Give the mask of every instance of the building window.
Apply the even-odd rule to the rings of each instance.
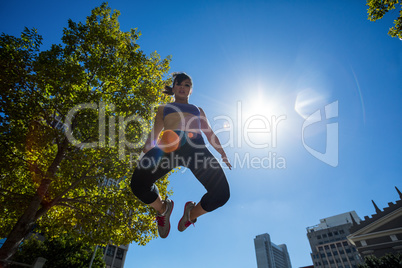
[[[321,235],[317,235],[317,239],[321,239],[322,238]]]
[[[112,256],[113,258],[116,248],[117,247],[109,245],[107,248],[107,252],[106,255],[108,256]]]
[[[121,259],[119,260],[123,259],[124,254],[124,250],[120,248],[118,248],[117,251],[116,255],[116,259]]]
[[[329,232],[328,235],[328,237],[332,237],[333,236],[332,232]]]

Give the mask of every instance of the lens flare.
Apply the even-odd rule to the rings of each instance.
[[[294,109],[299,115],[305,119],[318,109],[321,107],[324,107],[327,103],[328,99],[328,95],[323,91],[312,90],[310,87],[299,92],[296,99]]]
[[[158,143],[158,147],[165,152],[168,153],[172,152],[178,149],[180,143],[180,139],[177,133],[171,130],[167,130],[165,131],[164,131],[161,138]]]

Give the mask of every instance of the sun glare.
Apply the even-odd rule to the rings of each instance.
[[[250,102],[245,102],[244,113],[247,116],[260,116],[265,117],[269,119],[273,116],[278,116],[286,114],[283,102],[279,96],[267,97],[260,93],[255,99],[248,101]]]
[[[288,133],[289,123],[287,119],[287,109],[289,105],[285,100],[286,98],[277,94],[270,95],[262,90],[258,90],[256,94],[247,99],[243,100],[241,105],[242,109],[241,114],[242,116],[243,128],[248,131],[244,135],[250,142],[259,145],[267,144],[266,150],[267,149],[271,150],[279,146],[283,145],[284,136]]]
[[[296,99],[294,107],[295,111],[303,118],[305,119],[318,109],[324,105],[325,105],[328,99],[328,95],[322,92],[320,93],[310,88],[308,88],[299,92]]]

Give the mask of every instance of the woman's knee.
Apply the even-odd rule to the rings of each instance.
[[[137,180],[133,177],[132,177],[130,185],[132,191],[134,195],[138,197],[142,191],[141,190],[141,183],[140,185],[138,180]]]
[[[219,193],[219,197],[217,199],[217,203],[218,207],[220,207],[226,204],[230,198],[230,192],[229,187],[226,187],[228,188],[223,191]]]
[[[137,169],[135,169],[131,179],[130,186],[134,195],[138,197],[142,196],[141,195],[141,193],[145,192],[150,186],[146,184],[147,180],[141,172]]]
[[[133,193],[139,200],[146,204],[149,204],[156,200],[159,194],[159,190],[155,184],[149,185],[141,183],[141,181],[137,180],[134,178],[132,178],[130,186]]]
[[[226,183],[226,186],[219,187],[207,193],[207,195],[209,200],[208,204],[209,202],[208,210],[211,211],[223,206],[227,203],[230,198],[230,191],[228,186]]]

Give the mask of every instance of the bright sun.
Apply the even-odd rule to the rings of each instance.
[[[273,96],[269,97],[264,94],[262,90],[260,90],[251,98],[242,102],[242,116],[244,124],[244,128],[248,130],[245,138],[249,139],[250,143],[259,144],[259,145],[268,144],[267,148],[277,148],[279,136],[281,134],[283,140],[283,131],[286,127],[286,121],[287,117],[286,112],[286,108],[282,99],[278,96]]]

